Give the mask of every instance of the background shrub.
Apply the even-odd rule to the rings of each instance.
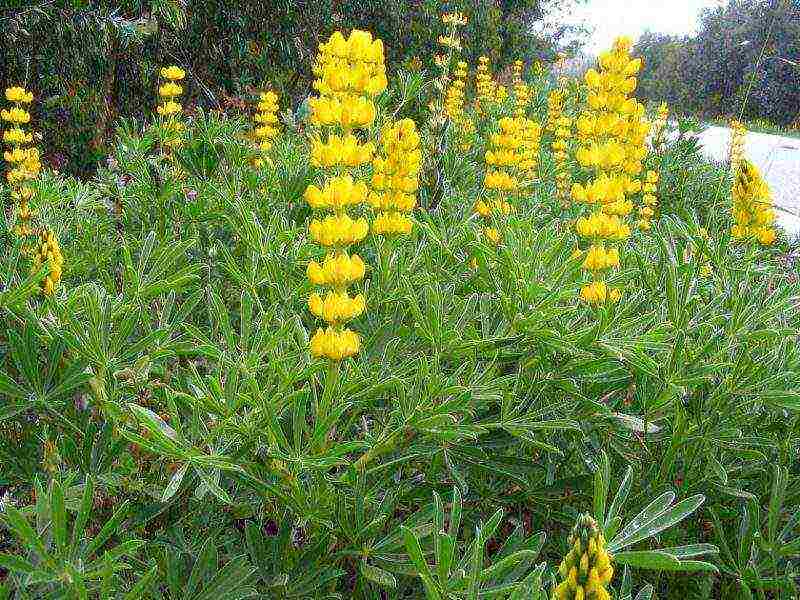
[[[793,0],[731,0],[726,4],[704,11],[697,36],[681,37],[652,33],[644,34],[636,44],[635,52],[645,58],[645,67],[641,75],[638,92],[641,97],[655,101],[665,101],[679,111],[700,113],[707,117],[738,116],[745,96],[749,96],[744,116],[747,120],[763,119],[782,126],[797,124],[800,116],[800,4]]]
[[[188,70],[186,103],[212,109],[240,109],[256,88],[276,87],[287,105],[308,94],[312,63],[319,43],[337,29],[365,28],[386,41],[390,72],[401,65],[418,63],[418,68],[431,67],[439,33],[444,31],[440,17],[442,9],[463,11],[470,19],[464,32],[465,56],[473,63],[481,53],[489,55],[493,61],[505,64],[516,58],[546,57],[571,28],[563,27],[545,37],[532,33],[532,25],[554,7],[562,11],[564,3],[538,0],[454,0],[443,7],[439,0],[404,0],[384,2],[369,0],[322,0],[302,3],[295,0],[161,0],[24,2],[16,0],[0,16],[4,46],[0,55],[0,81],[28,86],[43,101],[37,104],[36,123],[44,135],[46,162],[56,168],[85,176],[93,171],[98,160],[108,153],[110,136],[118,119],[148,116],[155,101],[155,75],[162,64],[178,64]]]

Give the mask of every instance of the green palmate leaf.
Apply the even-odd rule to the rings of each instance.
[[[123,502],[116,510],[112,516],[103,526],[100,531],[89,543],[84,553],[85,557],[90,557],[96,553],[116,532],[127,515],[129,510],[127,502]]]
[[[236,600],[251,597],[255,592],[250,583],[251,576],[255,570],[248,562],[244,556],[233,559],[220,570],[214,574],[212,579],[205,585],[199,593],[194,596],[194,600],[215,600],[221,598],[230,598]]]
[[[178,490],[189,467],[189,463],[186,463],[179,467],[171,478],[169,483],[165,489],[162,496],[162,501],[166,502],[170,500]]]
[[[657,551],[628,551],[613,554],[615,562],[633,567],[661,570],[665,569],[674,570],[680,568],[680,561],[672,555]]]
[[[37,570],[34,565],[18,556],[7,554],[0,554],[0,567],[12,572],[27,574],[32,574]]]
[[[659,552],[667,553],[681,560],[688,558],[696,557],[711,554],[716,554],[720,551],[717,547],[711,544],[691,544],[683,546],[664,548],[659,549]]]
[[[610,465],[608,457],[605,452],[601,452],[598,466],[594,476],[594,513],[597,519],[605,523],[606,511],[606,504],[610,483]]]
[[[206,472],[204,468],[195,467],[194,472],[197,473],[201,480],[201,485],[196,489],[201,498],[205,491],[209,491],[221,501],[226,504],[232,504],[232,500],[229,494],[219,485],[218,481],[220,477],[220,470],[215,470],[210,474]]]
[[[653,586],[648,584],[640,590],[635,599],[636,600],[652,600],[654,594],[654,590]]]
[[[92,477],[87,479],[84,485],[83,493],[77,516],[73,525],[71,544],[71,550],[72,554],[76,553],[79,543],[86,538],[85,534],[86,526],[89,520],[94,500],[94,485]]]
[[[609,551],[614,552],[638,542],[653,536],[679,522],[692,513],[704,502],[705,498],[699,494],[684,500],[671,507],[675,495],[671,492],[666,492],[655,500],[627,525],[609,544]]]
[[[603,527],[608,528],[612,521],[618,517],[619,513],[627,498],[631,488],[633,471],[632,467],[628,465],[624,476],[616,492],[606,515],[605,516],[606,519]],[[613,536],[606,534],[609,538]]]
[[[441,600],[441,596],[438,591],[434,583],[433,574],[425,561],[419,541],[415,533],[409,527],[401,526],[404,538],[405,548],[408,553],[409,557],[416,568],[418,575],[421,579],[425,588],[426,596],[430,599],[437,600]]]
[[[41,560],[47,559],[49,555],[40,535],[33,529],[21,512],[12,506],[6,506],[1,516],[2,520],[22,543],[28,548],[38,554]]]
[[[362,575],[366,578],[382,587],[387,587],[393,589],[397,587],[397,582],[395,577],[391,573],[379,568],[368,564],[364,561],[359,563],[359,569]]]
[[[63,490],[60,484],[54,480],[52,483],[50,492],[51,496],[51,513],[53,528],[53,535],[57,551],[62,552],[66,549],[67,543],[67,519]]]

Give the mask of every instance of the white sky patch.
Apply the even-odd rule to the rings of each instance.
[[[647,30],[676,35],[690,34],[696,32],[701,9],[725,4],[721,0],[589,0],[587,4],[576,8],[571,20],[582,21],[594,32],[590,34],[585,47],[586,53],[595,54],[611,46],[614,38],[620,35],[628,35],[635,40]]]

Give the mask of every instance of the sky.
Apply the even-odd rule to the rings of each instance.
[[[589,24],[589,28],[594,27],[594,33],[590,35],[585,48],[586,53],[595,54],[610,46],[614,38],[623,34],[628,35],[635,40],[646,30],[672,34],[680,34],[693,33],[696,29],[701,8],[718,6],[721,0],[587,0],[586,5],[577,7],[573,18]]]

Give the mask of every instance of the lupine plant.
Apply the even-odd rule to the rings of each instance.
[[[323,42],[316,65],[318,83],[309,102],[285,108],[276,127],[269,97],[269,152],[253,147],[252,118],[182,111],[180,143],[164,146],[164,114],[119,126],[114,157],[87,183],[46,170],[30,181],[37,223],[58,239],[63,262],[15,233],[16,212],[0,213],[0,587],[8,598],[523,599],[761,598],[794,592],[798,500],[795,470],[800,380],[798,285],[779,231],[770,245],[738,243],[731,235],[731,175],[725,166],[706,163],[684,139],[667,137],[658,153],[659,212],[647,231],[631,227],[614,241],[625,248],[603,282],[620,291],[614,302],[584,303],[580,239],[607,239],[611,218],[577,217],[555,197],[557,173],[582,182],[572,143],[552,149],[552,130],[540,146],[521,121],[547,126],[549,76],[520,69],[528,97],[504,96],[483,60],[481,89],[438,98],[450,107],[444,131],[423,94],[446,94],[420,74],[388,78],[381,67],[384,44],[366,32],[341,32]],[[519,179],[496,246],[475,235],[484,218],[479,202],[510,202],[492,180],[498,163]],[[175,102],[179,79],[169,78],[163,102]],[[535,147],[536,172],[503,161],[529,161]],[[631,60],[623,39],[615,55]],[[572,93],[570,111],[586,99]],[[56,266],[61,281],[47,289]]]

